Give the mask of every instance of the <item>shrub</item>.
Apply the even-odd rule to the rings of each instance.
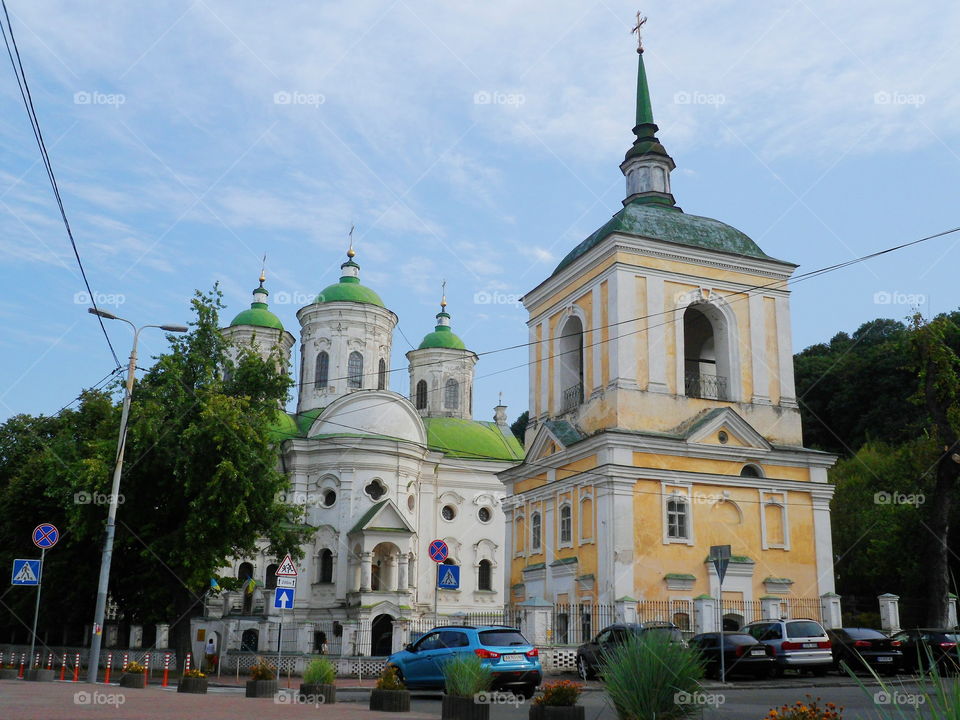
[[[819,704],[820,698],[813,698],[807,694],[807,702],[798,701],[792,706],[784,705],[779,708],[771,709],[764,720],[842,720],[843,709],[828,701],[822,708]]]
[[[670,636],[662,633],[645,633],[639,636],[632,636],[624,643],[613,648],[600,664],[607,691],[621,720],[644,720],[655,717],[659,720],[684,717],[699,710],[697,705],[679,703],[677,695],[692,695],[698,691],[704,668],[698,653],[679,642],[671,642]]]
[[[250,668],[250,675],[253,680],[270,680],[275,679],[277,675],[277,671],[276,667],[262,657],[258,657],[256,663]]]
[[[130,661],[123,669],[123,672],[130,674],[144,674],[147,668],[143,665],[134,661]]]
[[[382,690],[404,690],[405,686],[401,681],[398,675],[396,666],[387,664],[377,681],[376,688]]]
[[[321,659],[314,659],[307,667],[304,672],[303,681],[306,684],[317,684],[330,685],[334,684],[336,673],[335,669],[332,663],[327,660]]]
[[[537,705],[554,706],[575,706],[583,689],[583,685],[567,680],[544,683],[542,690],[542,694],[538,696],[533,700],[533,704]]]
[[[449,695],[472,698],[476,694],[489,690],[492,684],[493,676],[491,668],[487,665],[476,655],[472,653],[458,653],[443,666],[446,691]]]
[[[196,668],[191,668],[183,673],[183,678],[203,678],[207,676],[200,670]]]

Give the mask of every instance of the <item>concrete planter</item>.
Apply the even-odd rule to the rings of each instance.
[[[442,699],[441,720],[489,720],[490,714],[490,704],[477,704],[472,697],[463,697],[448,695],[444,695]]]
[[[45,682],[51,682],[54,680],[55,670],[39,669],[30,669],[25,671],[24,679],[28,681]]]
[[[19,670],[15,668],[2,668],[0,671],[0,680],[6,680],[17,679],[19,676]]]
[[[178,684],[177,689],[177,693],[206,694],[208,689],[208,678],[188,677],[183,677]]]
[[[386,712],[410,712],[410,692],[406,690],[383,690],[374,688],[371,692],[369,707],[370,710]]]
[[[273,698],[278,692],[278,681],[274,679],[272,680],[251,680],[246,683],[246,697],[251,698]]]
[[[571,706],[559,706],[531,705],[529,711],[528,720],[585,720],[585,708],[579,705]]]
[[[132,689],[145,687],[145,673],[124,673],[120,676],[119,685],[122,687]]]
[[[301,700],[305,697],[309,697],[311,703],[332,704],[336,702],[336,686],[331,684],[300,684],[300,692]]]

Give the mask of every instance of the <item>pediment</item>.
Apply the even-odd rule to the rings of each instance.
[[[772,449],[770,443],[742,417],[730,408],[719,408],[710,411],[697,420],[686,430],[685,439],[688,444],[700,444],[730,447],[743,447],[767,450]],[[721,432],[726,433],[726,443],[721,440]]]
[[[547,457],[566,450],[568,446],[584,438],[583,434],[569,422],[560,420],[542,422],[526,454],[526,462]]]
[[[399,532],[414,534],[414,530],[405,519],[396,504],[391,499],[385,499],[374,505],[363,514],[353,527],[348,534],[352,535],[369,531],[376,531]]]

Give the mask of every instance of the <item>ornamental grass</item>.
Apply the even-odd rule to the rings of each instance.
[[[323,659],[314,659],[306,668],[303,675],[303,684],[331,685],[335,683],[336,671],[333,665],[330,661]]]
[[[489,690],[492,684],[493,676],[492,669],[473,653],[458,653],[442,667],[446,691],[449,695],[470,698],[477,694]]]

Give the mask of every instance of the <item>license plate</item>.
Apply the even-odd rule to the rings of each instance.
[[[878,663],[879,662],[892,662],[894,658],[887,656],[882,656],[877,658]]]
[[[817,643],[803,643],[802,646],[805,649],[810,648],[814,648],[818,647]]]
[[[523,662],[525,656],[521,654],[507,654],[501,656],[502,662]]]
[[[765,656],[766,654],[765,650],[759,649],[757,649],[750,652],[751,656]]]

